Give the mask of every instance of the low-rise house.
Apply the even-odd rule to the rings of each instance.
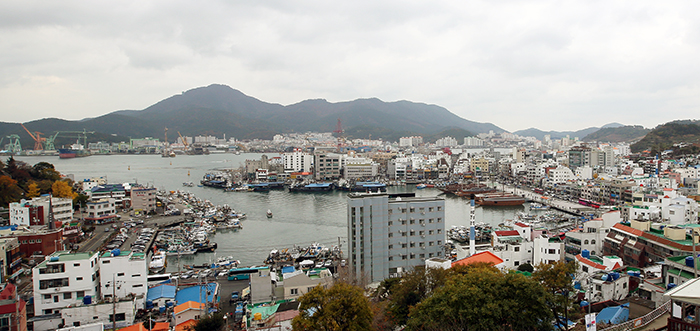
[[[176,326],[191,320],[199,320],[206,312],[206,304],[193,301],[187,301],[187,302],[180,304],[175,307],[173,312],[174,322]]]
[[[112,300],[100,301],[85,300],[81,303],[71,305],[61,310],[61,317],[65,326],[72,326],[76,327],[96,323],[103,323],[106,327],[111,328],[115,325],[119,328],[127,327],[133,324],[138,307],[136,301],[143,301],[143,295],[139,297],[133,296],[121,299],[116,302],[112,302]]]
[[[169,305],[174,305],[176,296],[176,286],[167,284],[163,284],[148,289],[147,296],[147,308],[150,308],[151,304],[154,307],[165,307]]]
[[[296,270],[292,272],[282,274],[284,289],[284,299],[295,299],[307,293],[317,286],[321,286],[325,288],[332,284],[333,280],[332,273],[326,268],[320,268],[316,269],[312,269],[307,271],[300,270]]]
[[[27,331],[27,321],[26,302],[17,296],[17,289],[14,283],[7,283],[6,285],[0,293],[0,329],[11,331]]]

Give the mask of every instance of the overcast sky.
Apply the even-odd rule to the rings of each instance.
[[[700,100],[700,19],[700,1],[626,1],[288,1],[0,1],[0,122],[24,122],[47,117],[82,119],[124,109],[143,109],[163,99],[189,89],[215,83],[228,85],[263,101],[286,105],[318,97],[334,102],[373,97],[386,101],[406,100],[439,105],[468,120],[493,123],[510,132],[533,127],[545,130],[575,130],[615,122],[652,127],[675,119],[698,119]]]

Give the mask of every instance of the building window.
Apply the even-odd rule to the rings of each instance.
[[[143,287],[143,284],[135,284],[131,287],[136,288]]]
[[[388,249],[393,249],[393,244],[389,244],[388,247]]]
[[[85,296],[85,291],[78,291],[77,290],[76,295],[77,298],[81,298]]]
[[[292,289],[290,289],[290,294],[293,295],[298,295],[298,289],[294,288]]]
[[[59,297],[58,296],[54,296],[53,300],[55,303],[59,302]]]
[[[393,233],[389,232],[391,233],[388,233],[388,237],[391,238],[393,237]]]
[[[44,294],[44,299],[46,300],[50,300],[52,296],[49,294]]]
[[[64,300],[71,299],[72,297],[72,293],[70,292],[65,292],[63,295]]]
[[[135,274],[133,275],[131,276],[133,277],[140,277],[140,274]]]
[[[117,273],[117,276],[124,276],[125,273]]]
[[[116,321],[125,321],[126,319],[125,313],[120,313],[116,314]],[[112,322],[115,320],[114,315],[109,315],[109,321]]]
[[[407,255],[402,255],[402,260],[406,260],[407,259]]]
[[[393,256],[389,256],[388,259],[389,261],[393,261]]]
[[[73,266],[76,267],[80,267],[80,263],[74,263]]]

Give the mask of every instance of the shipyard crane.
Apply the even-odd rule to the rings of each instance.
[[[34,146],[34,150],[43,150],[43,142],[47,139],[45,138],[40,136],[44,133],[38,132],[34,132],[34,134],[32,134],[21,122],[20,124],[35,142]]]
[[[94,131],[86,131],[84,128],[83,131],[61,131],[56,133],[57,136],[60,133],[62,137],[69,138],[77,138],[79,144],[79,139],[83,138],[83,145],[86,149],[87,147],[87,135],[89,134],[93,134],[96,132]]]
[[[45,145],[44,149],[48,151],[56,150],[54,142],[59,133],[58,131],[52,136],[50,135],[45,138],[45,140],[44,145]]]
[[[189,145],[184,137],[181,135],[179,131],[178,130],[178,134],[182,142],[186,149],[189,149]]]
[[[7,136],[10,142],[9,142],[7,150],[11,153],[14,154],[19,154],[22,150],[20,139],[19,135],[13,134]]]

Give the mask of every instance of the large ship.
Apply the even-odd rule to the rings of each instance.
[[[84,149],[84,146],[80,144],[76,143],[71,145],[70,148],[61,148],[57,149],[59,154],[59,158],[64,159],[79,157],[89,156],[90,154],[89,150]]]
[[[446,193],[450,194],[454,194],[460,197],[464,197],[470,199],[474,199],[476,194],[484,194],[489,193],[496,192],[496,189],[483,184],[471,183],[453,183],[440,188],[439,189]]]
[[[526,201],[523,197],[503,192],[497,193],[479,194],[475,195],[475,203],[482,206],[517,206],[521,205]]]

